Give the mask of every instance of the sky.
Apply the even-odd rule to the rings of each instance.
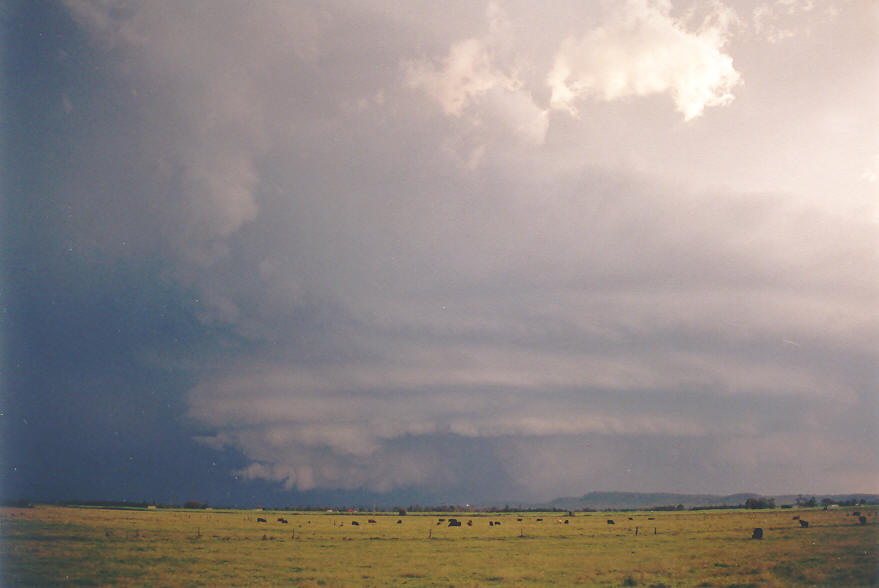
[[[811,493],[879,492],[879,5],[868,0],[616,1],[343,2],[62,0],[0,3],[2,29],[2,400],[2,493],[9,498],[173,501],[200,500],[214,504],[531,503],[596,491]]]

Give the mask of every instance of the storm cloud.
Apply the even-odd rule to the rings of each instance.
[[[139,247],[134,258],[160,258],[162,280],[185,292],[204,336],[217,336],[208,353],[150,341],[139,348],[139,362],[192,374],[192,384],[179,390],[193,438],[207,449],[239,453],[244,465],[227,470],[230,485],[265,479],[290,491],[444,489],[483,499],[539,500],[597,489],[715,492],[877,491],[879,459],[876,448],[879,251],[875,186],[862,172],[876,154],[875,138],[830,115],[821,80],[794,67],[785,83],[777,78],[784,61],[757,57],[850,31],[852,47],[875,41],[875,9],[857,3],[811,11],[643,1],[583,7],[559,4],[543,12],[518,2],[389,8],[383,3],[98,2],[66,0],[64,4],[114,85],[122,115],[95,121],[82,166],[59,171],[70,192],[63,197],[96,212],[65,229],[72,247],[87,259],[131,259],[121,240]],[[879,89],[867,52],[828,53],[810,66],[820,73],[848,60],[833,80],[842,96],[835,111],[879,123],[862,95]],[[125,128],[125,168],[107,164],[108,141]],[[56,107],[68,119],[92,108],[68,89]],[[788,87],[815,89],[779,108]],[[827,157],[847,135],[845,165]],[[758,161],[749,146],[772,155]],[[758,124],[772,108],[772,126]]]

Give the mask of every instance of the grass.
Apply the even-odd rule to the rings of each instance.
[[[456,517],[474,525],[455,528],[437,524],[437,515],[356,515],[309,513],[234,511],[127,511],[40,506],[32,509],[0,508],[1,586],[137,586],[218,586],[286,585],[305,586],[498,586],[502,585],[667,586],[723,587],[750,586],[879,586],[879,519],[876,508],[866,509],[868,525],[859,525],[848,509],[796,511],[811,522],[809,529],[802,529],[789,510],[579,514],[560,525],[557,514],[489,515],[461,513]],[[763,541],[749,539],[754,526],[765,529]],[[488,521],[502,521],[501,526],[489,526]],[[257,515],[271,521],[257,524]],[[282,515],[290,524],[275,521]]]

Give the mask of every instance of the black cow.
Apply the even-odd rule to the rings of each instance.
[[[260,522],[265,523],[267,522],[266,519],[257,517],[257,521],[258,523]]]
[[[467,526],[472,526],[472,520],[468,520],[467,522]]]
[[[809,526],[809,522],[801,519],[799,522],[802,528],[808,528]]]
[[[852,516],[860,516],[861,514],[861,512],[859,511],[854,511],[852,514]]]
[[[536,522],[543,522],[543,519],[542,518],[538,518],[537,517]]]
[[[521,522],[524,520],[521,518],[517,518],[518,523],[519,522]]]
[[[448,523],[448,527],[458,527],[463,526],[461,522],[455,519],[450,519]]]
[[[372,519],[368,519],[368,523],[372,524],[376,524],[376,520]]]
[[[792,520],[799,520],[800,518],[800,516],[796,515],[792,517]]]
[[[398,524],[402,524],[402,520],[398,520],[397,523]]]
[[[866,516],[864,516],[860,515],[858,520],[861,525],[866,525],[867,521]]]
[[[494,526],[494,522],[493,521],[489,521],[489,525],[492,526]]]
[[[495,524],[496,526],[500,526],[501,524],[501,522],[500,521],[496,521]]]
[[[608,525],[613,525],[615,524],[614,520],[608,519],[607,522]]]
[[[284,518],[278,518],[277,521],[283,524],[288,524],[288,521]]]
[[[763,539],[763,529],[761,528],[754,528],[752,535],[752,539]]]
[[[359,526],[359,523],[356,521],[351,521],[351,525],[355,526]]]
[[[565,524],[569,524],[569,520],[565,520],[564,523]]]

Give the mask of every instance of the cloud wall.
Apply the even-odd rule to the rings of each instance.
[[[598,489],[780,492],[810,487],[819,478],[826,490],[875,490],[879,458],[869,442],[875,433],[879,282],[876,218],[776,187],[760,191],[717,181],[697,181],[673,163],[713,150],[732,168],[748,158],[724,141],[761,141],[761,132],[722,122],[748,75],[732,64],[736,16],[717,2],[700,21],[668,2],[630,1],[577,19],[581,9],[547,11],[537,28],[516,2],[450,12],[441,26],[419,28],[422,5],[397,13],[379,5],[194,3],[119,4],[69,0],[66,4],[130,87],[132,114],[145,122],[137,141],[155,214],[138,222],[167,234],[172,278],[196,294],[203,324],[227,327],[237,336],[220,362],[205,361],[187,398],[194,433],[207,447],[235,449],[249,462],[233,476],[274,481],[288,489],[470,488],[475,500],[503,496],[537,499]],[[748,114],[762,107],[747,96],[734,104]],[[650,96],[667,96],[673,104],[657,106]]]

